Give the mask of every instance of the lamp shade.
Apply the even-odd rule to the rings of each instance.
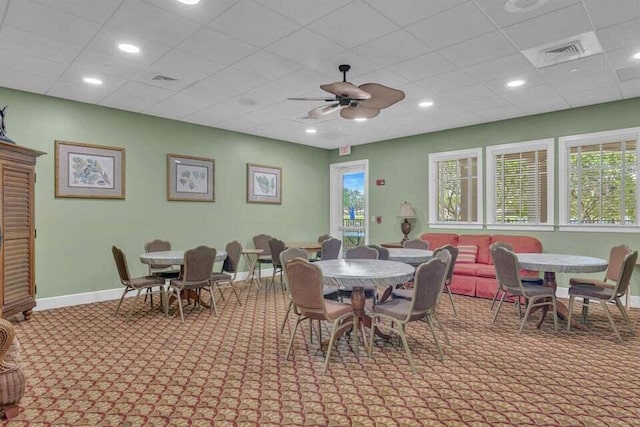
[[[416,218],[416,214],[411,204],[405,201],[406,202],[401,203],[399,212],[397,216],[399,218]]]

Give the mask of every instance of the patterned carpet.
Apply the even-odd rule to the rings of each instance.
[[[128,323],[124,315],[113,317],[116,301],[37,312],[30,321],[16,323],[16,331],[22,345],[22,358],[27,377],[27,389],[19,416],[3,425],[59,426],[64,425],[137,426],[233,426],[282,425],[303,426],[534,425],[637,426],[640,422],[640,339],[625,329],[619,312],[615,317],[625,341],[618,344],[600,307],[591,308],[592,331],[566,333],[566,322],[560,322],[561,332],[554,334],[550,316],[538,331],[530,321],[522,336],[517,336],[517,315],[513,305],[504,306],[496,325],[490,323],[489,301],[455,295],[459,317],[453,317],[448,299],[441,299],[440,316],[450,336],[451,345],[444,345],[446,356],[444,364],[436,360],[437,353],[427,325],[420,321],[406,328],[419,373],[411,374],[400,343],[377,341],[373,359],[362,354],[358,359],[343,338],[326,375],[322,374],[324,358],[316,343],[309,343],[308,322],[298,334],[290,362],[284,359],[290,328],[281,336],[278,326],[286,308],[282,292],[259,292],[244,288],[241,307],[231,295],[219,304],[220,318],[211,317],[208,310],[186,308],[184,326],[177,317],[165,317],[145,304]],[[630,312],[637,330],[639,310]],[[130,299],[123,304],[125,315],[131,306]]]

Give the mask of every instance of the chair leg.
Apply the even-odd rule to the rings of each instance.
[[[322,335],[321,326],[321,322],[319,319],[317,322],[317,327],[318,341],[321,348],[322,348]]]
[[[369,345],[368,352],[369,357],[374,357],[372,356],[373,350],[373,343],[375,331],[375,327],[376,321],[378,318],[374,315],[372,318],[371,323],[372,327],[370,329]],[[366,334],[362,339],[366,340]],[[358,345],[358,342],[354,344]]]
[[[440,356],[440,361],[444,363],[444,355],[440,344],[436,334],[432,318],[432,316],[428,314],[426,317],[432,333],[438,352]]]
[[[184,323],[184,318],[182,305],[180,291],[176,288],[174,288],[175,292],[176,292],[176,296],[178,303],[179,311],[181,319],[181,322]]]
[[[122,303],[125,296],[125,295],[132,289],[127,286],[123,292],[123,293],[117,306],[115,313],[115,315],[117,315],[121,306]]]
[[[601,301],[601,303],[608,318],[614,332],[619,342],[623,341],[616,327],[608,307],[606,302],[605,301]]]
[[[218,317],[218,314],[214,296],[214,293],[213,284],[210,284],[209,288],[211,297],[211,306],[210,306],[212,314],[213,313],[215,313],[215,316]]]
[[[334,321],[332,327],[332,331],[327,350],[327,355],[326,355],[323,373],[326,373],[330,360],[331,354],[337,333],[337,332],[339,328],[338,326],[339,320],[335,320],[337,321]]]
[[[536,300],[536,298],[535,297],[530,299],[526,309],[524,317],[522,320],[519,330],[519,335],[521,334],[526,323],[532,307],[534,304]]]
[[[627,325],[629,332],[633,333],[633,328],[632,323],[622,303],[618,297],[617,296],[614,300],[614,301],[622,315]]]
[[[416,373],[416,368],[409,348],[405,333],[405,325],[401,324],[400,328],[398,328],[398,332],[402,341],[412,372]]]
[[[555,297],[555,295],[552,299],[553,318],[554,320],[554,330],[557,334],[558,330],[558,320],[557,305],[557,301]]]
[[[445,339],[446,344],[449,345],[450,345],[450,343],[447,332],[442,323],[436,313],[435,312],[433,316],[439,328],[442,332]]]
[[[455,317],[457,317],[457,311],[455,305],[450,288],[451,287],[447,285],[445,288],[448,294],[449,299],[453,310],[454,316]]]
[[[497,299],[498,295],[500,292],[500,288],[499,286],[495,293],[493,298],[492,301],[490,309],[492,312],[495,303]]]
[[[232,281],[230,282],[229,283],[231,288],[234,294],[235,295],[240,306],[242,306],[242,304],[238,294]]]
[[[294,339],[296,333],[299,325],[304,319],[299,315],[298,315],[295,323],[293,331],[290,338],[285,359],[288,360]]]
[[[131,318],[136,307],[138,299],[142,291],[142,288],[139,288],[135,298],[133,302],[133,305],[131,309],[127,318],[127,320],[128,322]]]
[[[569,333],[571,329],[572,315],[573,307],[575,298],[572,294],[569,299],[568,311],[567,322],[567,330]]]
[[[495,313],[494,314],[493,318],[492,323],[495,323],[497,317],[500,311],[501,306],[504,300],[506,293],[507,292],[503,292],[497,308]]]
[[[285,326],[287,322],[289,314],[292,309],[293,305],[293,301],[290,301],[282,323],[280,329],[280,331],[281,335],[284,331]]]
[[[216,288],[217,288],[221,296],[222,301],[225,302],[224,294],[222,290],[222,286],[221,288],[220,284],[216,284]]]

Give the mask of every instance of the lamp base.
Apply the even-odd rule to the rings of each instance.
[[[404,236],[400,243],[404,243],[405,241],[409,240],[408,234],[410,233],[411,229],[411,225],[405,217],[404,222],[401,223],[401,230],[404,235]]]

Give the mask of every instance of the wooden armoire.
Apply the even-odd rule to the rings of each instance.
[[[0,141],[0,283],[0,289],[2,316],[7,318],[23,312],[25,319],[30,318],[35,302],[35,239],[36,235],[34,213],[35,168],[36,158],[45,153],[10,143]]]

